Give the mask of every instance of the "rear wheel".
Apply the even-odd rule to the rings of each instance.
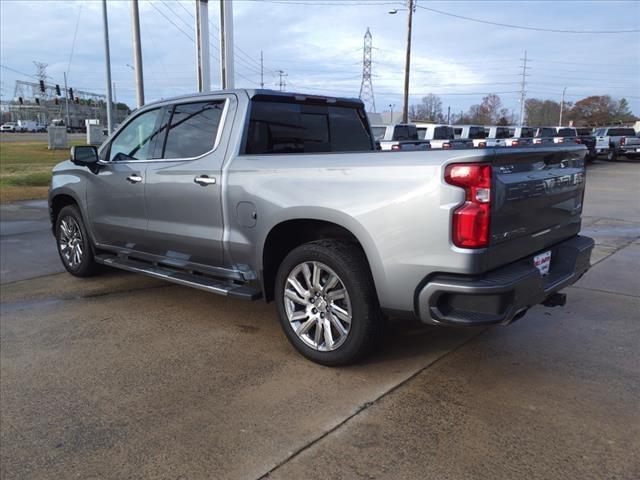
[[[73,205],[69,205],[62,208],[57,217],[55,225],[56,241],[59,255],[66,270],[73,275],[79,277],[84,277],[93,275],[97,273],[99,269],[99,265],[95,262],[93,251],[90,242],[81,214],[77,206]]]
[[[612,148],[608,150],[607,155],[607,161],[613,162],[617,161],[617,152],[615,151],[616,150]]]
[[[354,244],[336,240],[322,240],[305,244],[291,251],[283,261],[277,273],[275,293],[279,317],[283,330],[294,347],[304,356],[318,363],[330,366],[337,366],[352,363],[362,358],[373,349],[379,339],[382,326],[382,316],[364,252]]]

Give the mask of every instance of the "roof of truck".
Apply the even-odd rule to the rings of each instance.
[[[246,94],[250,99],[258,96],[269,97],[291,98],[303,101],[303,100],[308,99],[326,100],[330,103],[343,103],[363,105],[362,99],[352,97],[341,97],[294,92],[288,92],[266,89],[226,89],[207,92],[187,94],[173,97],[165,98],[144,104],[144,107],[162,103],[172,102],[190,99],[196,99],[219,94]]]

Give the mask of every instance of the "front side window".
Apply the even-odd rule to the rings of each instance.
[[[215,141],[220,123],[224,106],[224,100],[210,101],[176,105],[172,117],[166,140],[163,158],[169,159],[180,158],[190,158],[197,157],[211,151],[214,147]]]
[[[151,158],[153,154],[152,147],[153,142],[160,132],[160,128],[158,128],[158,120],[161,114],[161,109],[158,108],[144,112],[127,124],[111,143],[109,157],[109,161],[117,161],[146,160]]]

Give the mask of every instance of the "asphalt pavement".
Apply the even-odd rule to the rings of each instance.
[[[487,329],[440,329],[392,319],[383,350],[361,365],[337,369],[316,366],[297,355],[281,333],[273,305],[232,300],[118,271],[82,281],[61,272],[43,205],[34,203],[2,207],[2,283],[0,301],[0,478],[223,478],[227,479],[290,478],[592,479],[637,479],[640,469],[640,164],[598,162],[589,167],[582,232],[597,239],[591,271],[568,292],[568,305],[550,310],[539,305],[512,326]]]

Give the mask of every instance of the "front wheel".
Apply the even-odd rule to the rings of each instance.
[[[68,205],[61,210],[56,219],[55,228],[56,240],[58,252],[62,262],[67,271],[73,275],[79,277],[85,277],[93,275],[98,272],[99,266],[95,261],[89,238],[80,212],[77,206],[73,205]]]
[[[382,316],[370,271],[364,253],[353,243],[335,240],[321,240],[305,244],[291,251],[281,264],[276,277],[275,295],[281,325],[290,342],[304,356],[322,365],[339,366],[355,362],[369,353],[378,342],[382,326]]]

